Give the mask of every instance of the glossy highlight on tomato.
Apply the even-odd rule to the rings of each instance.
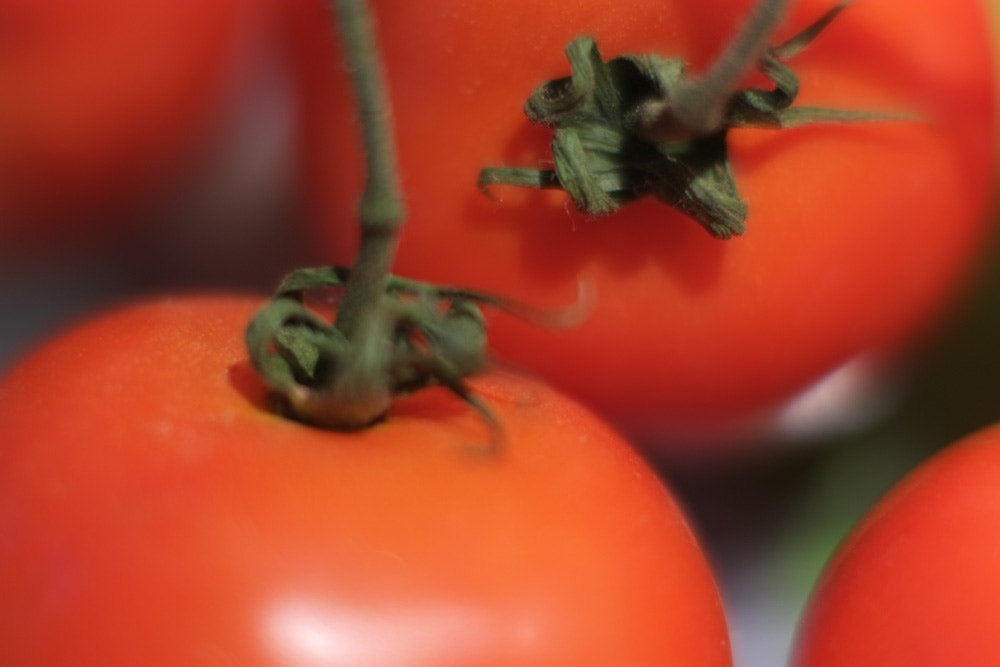
[[[594,308],[586,322],[572,329],[546,330],[501,316],[491,321],[491,342],[498,358],[538,373],[631,433],[665,442],[676,436],[768,415],[808,386],[855,358],[902,355],[944,312],[975,262],[986,234],[994,173],[995,120],[993,59],[985,3],[932,0],[917,7],[892,0],[853,2],[790,65],[802,84],[796,105],[913,114],[910,120],[766,130],[733,129],[728,136],[734,179],[749,208],[745,235],[722,242],[680,213],[655,201],[641,201],[607,217],[589,218],[574,211],[564,192],[493,188],[488,197],[475,184],[480,169],[490,166],[550,167],[549,130],[531,125],[519,109],[542,82],[570,73],[562,48],[576,35],[593,35],[604,57],[651,52],[686,59],[692,72],[702,71],[733,35],[752,6],[747,0],[552,3],[533,0],[499,3],[441,1],[416,4],[383,0],[374,3],[385,48],[409,218],[394,270],[403,276],[488,289],[550,308],[574,301],[580,281],[594,287]],[[315,131],[306,149],[313,194],[313,231],[329,261],[350,263],[356,246],[354,209],[361,187],[356,121],[342,100],[349,96],[343,70],[316,72]],[[773,38],[778,44],[829,10],[828,0],[797,0]],[[751,73],[747,82],[763,86],[761,76]]]
[[[52,340],[13,369],[0,383],[0,641],[8,664],[409,664],[413,665],[610,664],[730,665],[725,617],[710,569],[677,504],[644,462],[615,432],[585,409],[538,382],[497,371],[474,380],[473,386],[503,427],[503,440],[490,451],[492,432],[480,415],[452,394],[437,388],[400,400],[383,422],[361,432],[333,433],[293,422],[275,413],[243,347],[243,329],[264,300],[237,296],[167,298],[128,306],[89,320]]]
[[[967,437],[930,458],[896,484],[860,522],[837,550],[812,594],[799,631],[793,666],[804,667],[851,665],[877,665],[881,667],[932,665],[990,665],[1000,663],[1000,642],[994,624],[1000,612],[1000,571],[997,567],[1000,536],[1000,426],[993,426]]]

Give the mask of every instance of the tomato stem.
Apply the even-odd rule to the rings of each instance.
[[[333,429],[355,429],[367,427],[385,416],[395,397],[435,384],[447,387],[480,413],[497,434],[497,425],[487,407],[471,391],[465,381],[487,365],[485,320],[479,308],[490,305],[550,326],[566,326],[576,321],[585,301],[555,316],[543,316],[533,309],[497,296],[463,288],[440,287],[396,277],[390,273],[405,212],[392,130],[389,97],[373,17],[365,0],[330,0],[340,27],[362,127],[367,177],[359,208],[360,248],[353,267],[318,267],[295,270],[282,281],[269,304],[258,313],[246,328],[246,342],[251,362],[267,386],[283,401],[283,409],[295,419]],[[305,306],[305,292],[323,288],[339,289],[342,297],[332,324]]]
[[[373,18],[366,0],[330,0],[343,42],[361,124],[366,164],[366,182],[359,206],[360,246],[352,271],[332,267],[300,270],[294,274],[295,290],[281,285],[272,300],[248,325],[246,339],[251,361],[266,383],[283,397],[287,409],[296,419],[335,429],[363,429],[386,414],[395,395],[441,379],[449,372],[433,366],[439,352],[432,344],[419,349],[414,339],[426,337],[426,330],[435,324],[436,310],[426,303],[421,311],[413,304],[387,298],[392,266],[405,213],[393,137],[389,96]],[[342,287],[342,298],[332,325],[304,307],[304,290],[330,286]],[[459,370],[447,379],[460,395],[468,397],[461,378],[479,369],[480,363]],[[482,336],[473,336],[470,345],[482,360]]]
[[[646,99],[633,112],[634,132],[647,139],[661,141],[672,139],[678,125],[688,134],[695,136],[713,134],[723,126],[726,110],[733,92],[744,77],[763,54],[769,37],[783,16],[789,0],[761,0],[742,29],[703,76],[679,80],[668,97]]]
[[[367,325],[364,320],[376,319],[387,283],[405,213],[391,126],[391,107],[373,21],[366,0],[332,0],[338,17],[360,116],[367,166],[367,181],[359,209],[361,236],[359,252],[336,317],[335,325],[349,340]]]

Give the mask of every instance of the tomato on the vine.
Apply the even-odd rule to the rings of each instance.
[[[799,667],[841,666],[991,665],[1000,663],[1000,639],[996,632],[996,620],[1000,612],[1000,570],[997,566],[1000,538],[1000,426],[993,426],[963,439],[930,458],[896,484],[854,528],[825,569],[810,599],[799,632],[793,664]]]
[[[491,323],[491,342],[499,358],[534,371],[584,401],[629,432],[659,436],[747,420],[776,409],[800,391],[854,358],[902,353],[939,317],[974,262],[985,235],[994,173],[994,62],[984,3],[929,0],[918,7],[890,0],[850,3],[789,65],[800,81],[796,105],[913,115],[905,119],[782,129],[733,129],[727,138],[734,181],[749,210],[745,234],[725,241],[714,239],[684,214],[658,201],[642,200],[606,217],[590,218],[575,211],[565,193],[501,187],[484,194],[476,185],[481,168],[497,166],[551,167],[550,129],[531,125],[520,110],[530,93],[543,82],[570,74],[563,47],[578,35],[593,35],[603,56],[651,53],[684,59],[693,73],[704,69],[735,33],[752,5],[750,0],[691,2],[590,0],[571,4],[531,0],[499,3],[441,0],[419,3],[375,1],[385,51],[409,220],[394,269],[403,276],[487,288],[531,303],[554,307],[575,300],[579,281],[594,287],[593,311],[579,327],[552,331],[500,318]],[[343,70],[315,71],[314,125],[307,148],[313,191],[313,227],[328,259],[349,263],[355,248],[354,209],[361,186],[359,149]],[[771,40],[777,45],[829,10],[833,0],[796,0]],[[766,87],[767,81],[754,72],[747,82]]]
[[[444,390],[430,389],[399,401],[384,421],[359,432],[339,433],[302,425],[272,412],[264,387],[248,365],[242,331],[262,302],[258,298],[204,296],[133,305],[93,319],[47,343],[0,382],[0,645],[8,664],[500,664],[730,664],[725,617],[709,567],[679,508],[638,454],[592,413],[536,381],[496,371],[471,382],[503,429],[495,450],[488,449],[494,435],[480,414]]]

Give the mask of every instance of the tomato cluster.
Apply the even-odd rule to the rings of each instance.
[[[911,114],[906,120],[772,129],[733,129],[727,137],[735,181],[749,210],[743,235],[720,243],[682,213],[650,199],[627,205],[613,215],[597,217],[577,212],[564,192],[495,187],[481,193],[474,176],[485,166],[551,166],[551,129],[531,124],[519,109],[539,84],[571,73],[562,48],[579,34],[591,35],[605,56],[652,53],[685,60],[692,71],[705,70],[754,4],[740,0],[697,3],[592,1],[572,12],[544,0],[463,4],[460,10],[449,0],[416,4],[376,1],[396,115],[407,120],[396,126],[410,218],[395,268],[413,278],[473,285],[552,308],[574,301],[580,281],[594,290],[592,315],[572,329],[544,329],[500,316],[491,322],[491,342],[499,358],[540,374],[642,439],[661,444],[709,430],[728,432],[768,416],[803,388],[859,356],[893,357],[939,316],[983,244],[991,201],[995,137],[993,61],[980,4],[935,0],[909,10],[893,0],[865,0],[844,10],[790,65],[800,82],[796,105]],[[349,223],[362,183],[351,111],[335,102],[348,94],[343,70],[333,70],[324,89],[330,97],[310,151],[322,177],[315,195],[315,235],[329,258],[341,264],[352,258],[358,238]],[[819,17],[835,3],[804,0],[793,3],[771,42],[777,45]]]
[[[28,2],[0,1],[0,69],[7,93],[0,102],[0,256],[62,257],[146,235],[148,253],[165,230],[121,229],[125,220],[172,221],[160,209],[188,182],[201,182],[219,163],[240,167],[242,142],[276,144],[289,163],[250,166],[283,183],[293,217],[283,228],[311,249],[296,260],[336,265],[290,272],[271,298],[205,285],[197,295],[147,298],[102,312],[37,346],[0,379],[0,648],[5,664],[625,664],[730,665],[734,659],[723,596],[698,521],[650,458],[702,449],[709,440],[747,450],[745,433],[772,424],[823,378],[861,359],[880,365],[904,361],[954,304],[989,238],[996,143],[996,77],[984,3],[798,0],[504,2],[369,0],[392,110],[365,117],[366,92],[358,90],[358,38],[325,0]],[[794,647],[797,666],[1000,661],[990,634],[998,437],[995,427],[927,461],[883,500],[841,547],[817,586]],[[395,165],[392,152],[374,169],[372,126],[389,121],[406,212],[404,228],[368,198]],[[718,104],[698,107],[727,52],[758,24],[768,27]],[[177,223],[168,260],[191,272],[207,238],[236,232],[231,224],[206,229]],[[580,194],[572,173],[587,159],[597,164],[597,193]],[[377,241],[392,249],[391,276],[369,263]],[[227,257],[258,286],[264,263]],[[233,125],[279,129],[275,139],[231,132]],[[274,98],[266,124],[246,102]],[[357,0],[331,0],[334,8],[365,6]]]

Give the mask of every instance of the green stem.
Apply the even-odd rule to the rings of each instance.
[[[398,241],[398,231],[406,217],[391,126],[391,116],[386,82],[371,13],[366,0],[331,0],[338,17],[360,115],[367,166],[367,181],[360,205],[361,239],[359,251],[334,323],[348,340],[353,340],[364,331],[372,329],[372,321],[381,317],[379,305],[385,293]]]
[[[366,428],[387,415],[394,398],[434,385],[445,386],[479,412],[495,431],[498,427],[486,404],[473,394],[465,379],[487,367],[485,320],[480,306],[493,306],[555,326],[569,326],[583,314],[579,307],[549,316],[503,298],[462,288],[437,287],[392,276],[390,272],[405,214],[391,129],[388,98],[372,17],[364,0],[329,0],[341,28],[361,122],[368,175],[359,210],[361,243],[353,268],[323,267],[301,269],[286,276],[273,298],[248,325],[245,337],[251,363],[291,417],[307,423],[339,430]],[[311,312],[303,301],[304,292],[320,287],[343,287],[344,291],[333,325]]]

